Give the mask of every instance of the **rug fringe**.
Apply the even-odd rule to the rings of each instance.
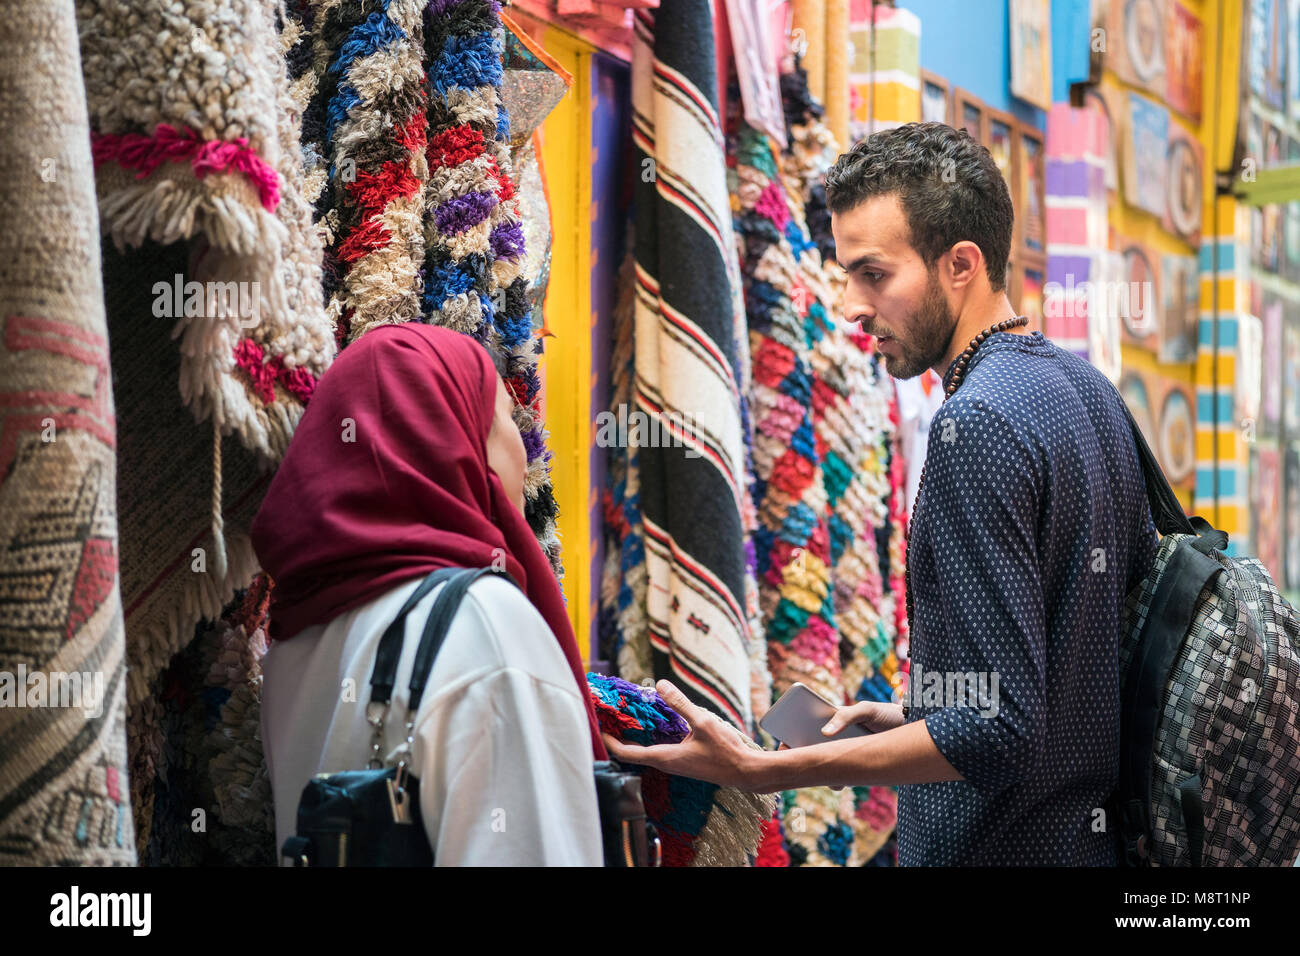
[[[762,825],[775,811],[776,795],[751,793],[730,787],[721,787],[715,795],[713,808],[696,844],[698,853],[691,862],[691,866],[744,866],[756,852],[762,837]]]
[[[101,226],[121,251],[149,240],[165,244],[202,239],[203,250],[193,258],[188,281],[257,284],[256,320],[292,316],[284,272],[279,266],[290,235],[284,223],[245,196],[252,188],[236,174],[213,174],[200,185],[176,177],[176,170],[163,168],[143,180],[134,180],[121,168],[103,167],[99,176]],[[180,395],[200,423],[213,416],[224,432],[237,431],[246,446],[273,462],[281,458],[303,409],[277,386],[278,397],[295,407],[292,412],[270,416],[233,375],[235,346],[242,336],[244,319],[236,312],[225,316],[176,316],[171,338],[179,338],[182,358],[179,380]],[[226,195],[213,190],[230,185],[236,188]]]
[[[238,173],[213,173],[201,183],[187,179],[189,172],[165,166],[138,180],[127,169],[107,164],[97,171],[101,228],[110,235],[120,251],[140,246],[147,238],[165,245],[203,235],[216,247],[239,256],[254,256],[272,247],[278,252],[287,235],[284,224],[258,203],[255,189]],[[225,194],[217,193],[217,188],[233,187]]]
[[[152,693],[151,685],[176,654],[185,648],[192,638],[195,627],[201,620],[216,620],[234,596],[235,591],[247,586],[260,569],[249,534],[239,534],[226,537],[227,570],[219,579],[214,569],[191,573],[181,586],[183,590],[179,600],[170,600],[166,614],[158,617],[144,628],[128,628],[128,708],[134,708]]]

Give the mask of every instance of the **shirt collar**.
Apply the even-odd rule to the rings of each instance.
[[[1037,344],[1043,338],[1040,332],[1035,330],[1028,333],[1002,332],[994,333],[985,339],[981,346],[975,350],[967,367],[967,373],[985,345],[994,339],[1007,336],[1019,339],[1024,339],[1033,344]],[[942,384],[945,394],[953,378],[954,373],[961,356],[960,353],[950,364],[942,379]]]

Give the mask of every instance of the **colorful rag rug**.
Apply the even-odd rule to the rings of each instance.
[[[767,136],[734,116],[733,203],[748,317],[753,376],[750,397],[755,424],[753,493],[760,517],[754,540],[774,697],[799,681],[832,701],[889,700],[903,678],[897,654],[901,618],[902,490],[894,385],[873,353],[870,338],[833,320],[842,315],[843,273],[834,262],[821,182],[837,151],[801,71],[781,78],[789,144],[778,152]],[[835,790],[817,788],[785,794],[784,838],[793,864],[861,865],[882,849],[895,825],[896,794],[888,787]]]
[[[743,312],[726,189],[723,147],[717,114],[712,9],[708,4],[666,0],[654,14],[636,13],[632,73],[636,186],[634,334],[615,355],[615,363],[627,360],[626,345],[632,344],[632,378],[615,370],[616,383],[649,427],[629,430],[627,464],[619,466],[626,533],[618,544],[622,565],[644,560],[646,578],[631,574],[634,589],[620,605],[619,671],[625,678],[670,677],[695,701],[747,731],[766,701],[755,701],[754,687],[766,688],[762,640],[753,627],[754,593],[746,550],[746,533],[753,521],[746,474],[748,422],[745,395],[748,371],[743,341]]]
[[[529,463],[525,487],[527,518],[559,574],[560,551],[536,367],[541,342],[533,333],[523,234],[510,155],[510,120],[502,101],[505,32],[495,0],[299,0],[295,7],[311,37],[310,54],[289,62],[305,83],[314,84],[304,121],[304,147],[328,179],[316,203],[315,216],[325,238],[325,293],[340,345],[379,325],[410,321],[432,322],[474,335],[493,353],[516,404],[514,417],[523,435]]]
[[[668,774],[648,767],[640,769],[642,792],[648,819],[655,825],[662,841],[664,866],[746,866],[756,854],[765,827],[772,819],[776,798]],[[642,745],[679,743],[689,734],[689,725],[650,687],[636,685],[621,679],[588,673],[589,690],[602,731],[622,741]]]
[[[5,157],[6,175],[0,178],[0,583],[0,865],[135,865],[135,833],[127,795],[125,639],[118,576],[115,468],[116,428],[101,283],[100,245],[85,98],[80,76],[73,0],[0,0],[0,154]]]

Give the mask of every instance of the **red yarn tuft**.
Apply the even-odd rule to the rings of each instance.
[[[390,230],[381,220],[371,218],[365,222],[339,245],[336,254],[340,260],[350,263],[356,262],[369,253],[387,246],[392,238]]]
[[[248,377],[256,393],[265,405],[275,401],[274,386],[277,382],[306,406],[314,390],[317,380],[303,368],[288,369],[284,364],[283,357],[278,355],[266,362],[264,349],[252,339],[243,339],[234,347],[234,357],[237,365]]]
[[[377,172],[357,171],[355,181],[345,184],[348,193],[361,209],[364,219],[382,213],[392,201],[401,198],[408,198],[415,195],[419,188],[419,181],[410,171],[407,162],[390,161],[383,164]]]
[[[436,133],[428,142],[427,155],[430,170],[445,166],[454,166],[472,160],[483,153],[485,146],[483,133],[465,124],[461,124]]]
[[[754,866],[759,867],[789,867],[790,861],[778,821],[774,818],[762,822],[761,828],[762,835],[758,848]]]
[[[416,112],[406,123],[395,126],[396,140],[403,148],[412,153],[424,152],[427,147],[427,139],[428,121],[426,111],[422,109]]]
[[[496,183],[496,192],[499,202],[506,202],[515,195],[515,188],[512,180],[501,172],[494,158],[489,160],[488,178]]]

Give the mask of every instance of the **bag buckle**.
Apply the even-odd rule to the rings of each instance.
[[[410,810],[411,793],[405,784],[410,779],[407,769],[407,762],[403,760],[398,763],[395,775],[386,781],[387,790],[394,824],[409,825],[413,823]]]

